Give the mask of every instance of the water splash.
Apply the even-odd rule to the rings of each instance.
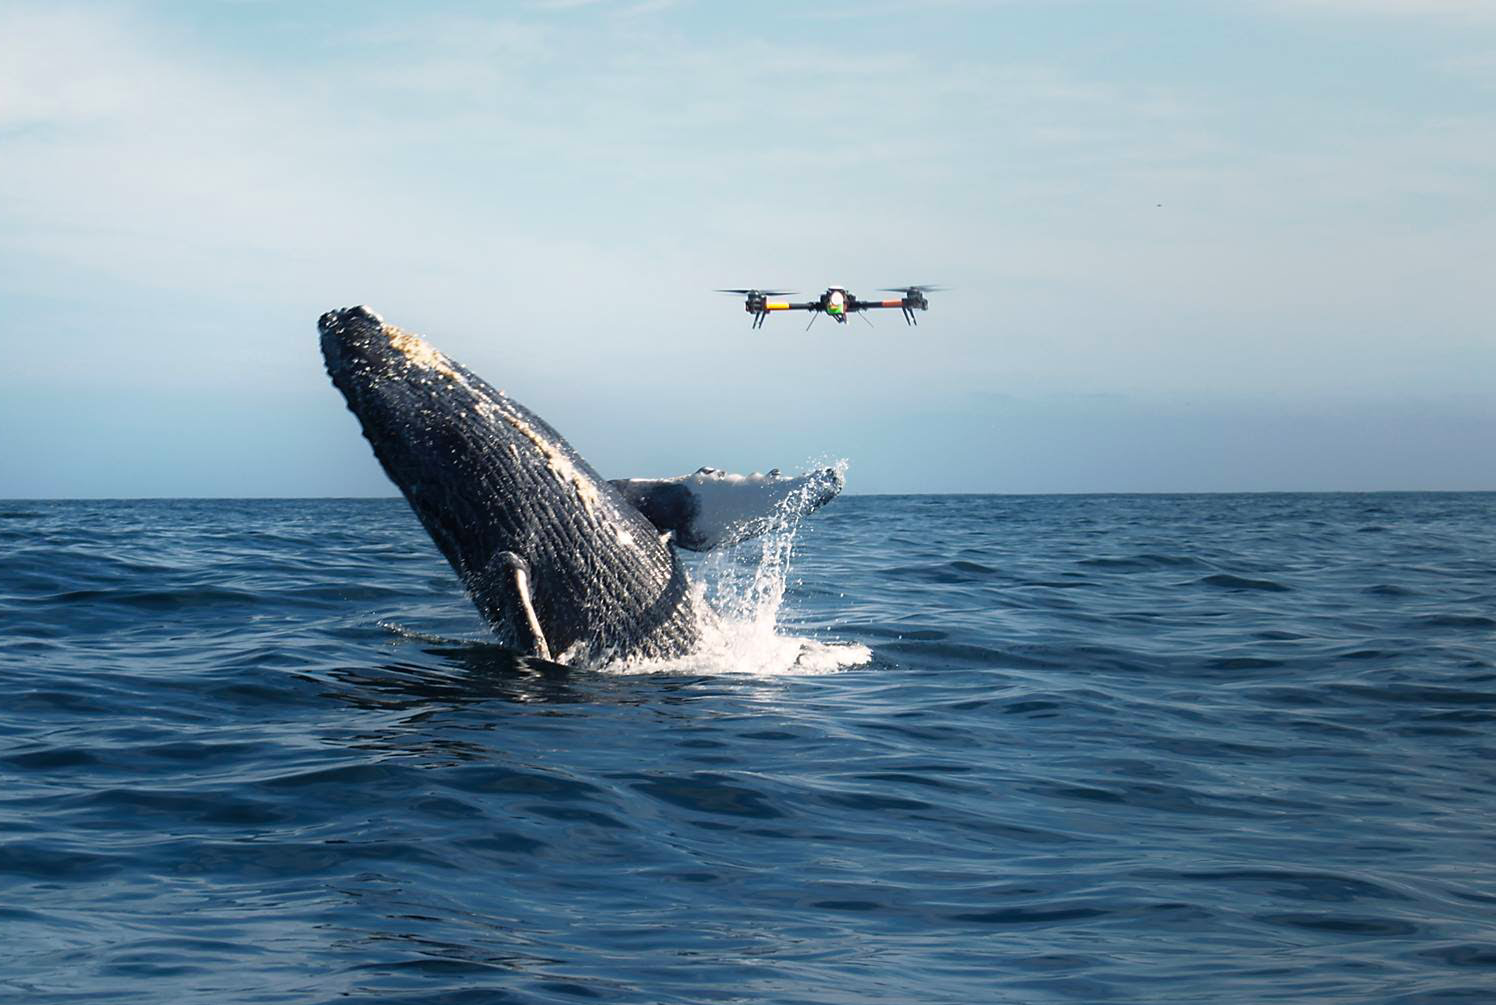
[[[778,621],[786,591],[798,531],[817,488],[808,485],[784,498],[767,521],[767,527],[759,536],[708,552],[692,568],[693,589],[700,614],[701,644],[689,655],[668,660],[626,661],[608,669],[626,672],[687,672],[696,674],[770,676],[826,673],[868,662],[872,652],[861,644],[828,642],[780,633]],[[848,462],[841,460],[833,465],[843,476]]]

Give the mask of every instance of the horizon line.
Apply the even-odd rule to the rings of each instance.
[[[1267,489],[1245,490],[1142,490],[1006,491],[895,492],[844,492],[839,495],[846,498],[967,497],[1137,497],[1162,496],[1324,495],[1469,495],[1496,494],[1496,488],[1426,489],[1382,488],[1378,489]],[[55,502],[171,502],[206,501],[264,502],[351,501],[405,501],[401,495],[244,496],[226,495],[185,495],[181,496],[30,496],[0,497],[0,503]]]

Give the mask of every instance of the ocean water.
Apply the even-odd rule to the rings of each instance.
[[[664,667],[573,671],[525,662],[491,645],[454,577],[402,501],[0,502],[0,1000],[21,1002],[840,1003],[1492,1003],[1496,985],[1496,494],[1093,497],[843,497],[794,530],[695,563],[698,582],[729,614],[714,650]]]

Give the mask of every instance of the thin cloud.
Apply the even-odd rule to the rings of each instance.
[[[1341,13],[1450,18],[1496,19],[1496,0],[1268,0],[1270,5],[1288,11],[1320,11]]]

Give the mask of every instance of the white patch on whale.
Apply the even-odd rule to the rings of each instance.
[[[422,337],[381,321],[381,329],[394,349],[398,351],[411,366],[433,371],[458,384],[476,401],[473,411],[491,422],[496,416],[504,421],[536,446],[552,472],[562,483],[570,483],[588,515],[596,519],[600,497],[590,480],[584,477],[565,453],[516,415],[479,393],[463,375],[453,367],[451,360]]]

